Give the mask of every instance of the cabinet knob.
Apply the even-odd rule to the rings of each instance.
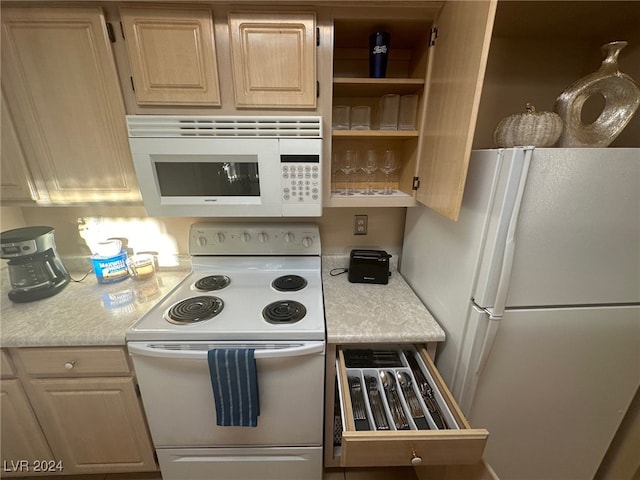
[[[416,454],[415,450],[412,450],[412,454],[411,463],[413,466],[418,466],[422,464],[422,458]]]
[[[74,361],[69,361],[64,364],[65,369],[70,370],[74,368],[76,362]]]

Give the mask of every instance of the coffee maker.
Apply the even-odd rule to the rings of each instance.
[[[54,237],[54,229],[47,226],[35,226],[10,230],[0,233],[1,258],[9,259],[8,266],[11,285],[11,289],[8,294],[10,300],[17,303],[23,303],[50,297],[62,291],[70,281],[70,275],[60,260],[57,256]]]

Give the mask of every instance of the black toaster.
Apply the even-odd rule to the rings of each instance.
[[[348,274],[348,280],[352,283],[362,283],[387,284],[390,276],[389,263],[390,254],[383,250],[375,250],[355,249],[351,250]]]

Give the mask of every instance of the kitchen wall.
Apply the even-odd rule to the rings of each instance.
[[[0,231],[5,231],[10,229],[17,228],[24,226],[26,222],[22,213],[22,209],[17,207],[6,207],[2,206],[0,209]]]
[[[564,18],[567,14],[573,16],[576,7],[566,6],[567,2],[548,3],[544,10],[536,7],[536,2],[501,2],[498,8],[495,26],[490,48],[474,140],[473,148],[495,148],[493,134],[500,120],[512,114],[524,113],[526,102],[533,103],[538,111],[554,111],[555,99],[573,82],[595,71],[600,67],[603,57],[600,47],[608,42],[623,40],[629,43],[621,52],[618,61],[620,71],[630,76],[636,83],[640,85],[640,29],[631,26],[630,22],[637,21],[637,8],[630,1],[624,8],[617,2],[616,21],[604,22],[595,33],[591,25],[584,25],[578,20],[572,21],[570,29],[566,27],[567,23],[557,21],[550,23],[539,16]],[[610,147],[638,147],[640,136],[640,113],[639,111]],[[593,102],[589,111],[590,100],[585,103],[585,119],[594,119],[601,111],[603,103]],[[591,14],[596,15],[603,4],[587,3],[586,7],[594,9]],[[549,23],[545,30],[539,30],[538,25]],[[621,39],[620,31],[626,32]]]
[[[2,207],[0,219],[1,231],[28,225],[45,225],[54,227],[57,247],[61,255],[85,255],[90,253],[85,240],[86,236],[117,237],[126,237],[134,251],[153,250],[169,254],[188,254],[187,238],[189,226],[195,222],[237,222],[241,221],[260,222],[313,222],[319,224],[323,254],[348,253],[352,247],[380,247],[396,255],[401,251],[406,208],[336,208],[324,209],[323,216],[318,218],[291,218],[287,219],[243,218],[152,218],[147,216],[143,207],[95,207]],[[353,235],[355,214],[368,214],[368,235]],[[78,218],[86,219],[82,234],[78,231]],[[87,224],[93,231],[87,232]]]

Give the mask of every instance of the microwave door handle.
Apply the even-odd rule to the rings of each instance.
[[[163,348],[154,344],[144,343],[128,343],[129,354],[151,357],[177,359],[206,360],[208,350],[219,348],[255,348],[254,359],[263,359],[293,357],[308,355],[323,352],[325,347],[323,342],[311,342],[309,343],[292,345],[281,348],[257,348],[253,345],[233,344],[223,344],[199,345],[200,349],[195,350]]]

